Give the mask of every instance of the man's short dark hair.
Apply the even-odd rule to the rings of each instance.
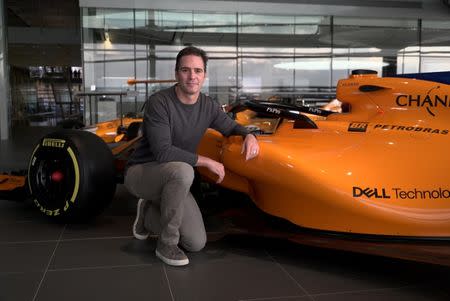
[[[208,57],[205,51],[199,48],[192,46],[188,46],[183,49],[179,52],[177,56],[176,61],[175,71],[179,71],[179,65],[182,57],[185,56],[190,55],[194,55],[202,58],[204,65],[204,72],[206,72],[207,66]]]

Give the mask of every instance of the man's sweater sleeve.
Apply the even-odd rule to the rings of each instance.
[[[212,101],[214,108],[213,113],[214,117],[212,123],[210,127],[218,131],[227,137],[231,135],[240,135],[244,137],[250,133],[246,128],[239,124],[225,113],[220,106],[216,101]]]
[[[171,162],[176,161],[185,162],[193,166],[197,163],[198,158],[197,154],[189,152],[177,147],[173,146],[171,137],[170,116],[168,109],[158,97],[152,96],[147,103],[144,116],[145,134],[148,141],[150,150],[158,162]]]

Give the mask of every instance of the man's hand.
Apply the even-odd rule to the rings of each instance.
[[[245,155],[245,159],[248,160],[255,158],[259,153],[259,145],[257,140],[255,136],[251,134],[247,134],[244,141],[242,146],[241,153]]]
[[[223,164],[214,160],[210,159],[210,158],[199,155],[197,161],[196,166],[205,167],[214,174],[218,176],[216,183],[221,183],[225,175],[225,170]]]

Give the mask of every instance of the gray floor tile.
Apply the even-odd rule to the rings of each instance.
[[[47,266],[56,245],[56,242],[49,242],[47,243],[24,243],[4,244],[0,244],[0,273],[13,272],[21,272],[44,271]]]
[[[263,298],[265,297],[259,298],[243,299],[239,299],[239,301],[313,301],[315,300],[311,297],[307,296],[285,296],[281,297],[275,297]]]
[[[29,301],[33,299],[36,290],[42,278],[43,272],[35,272],[31,273],[22,273],[0,274],[0,300],[5,301]]]
[[[422,284],[426,284],[435,289],[446,291],[448,286],[442,279],[450,279],[450,268],[442,267],[394,259],[330,250],[311,248],[288,243],[282,243],[280,248],[269,248],[269,252],[282,266],[294,278],[311,294],[330,293],[384,289],[391,289]]]
[[[450,299],[450,296],[444,294],[433,290],[429,290],[418,288],[414,288],[408,287],[406,288],[402,288],[387,290],[383,290],[360,292],[352,292],[340,294],[318,295],[320,296],[315,295],[313,296],[315,301],[353,301],[357,301],[361,300],[368,301],[376,301],[380,300],[387,301],[446,301]]]
[[[156,265],[152,266],[126,267],[60,271],[50,271],[47,273],[37,296],[36,301],[45,301],[58,300],[71,301],[106,300],[110,301],[137,300],[152,300],[165,301],[171,300],[170,292],[165,275],[162,270],[162,265]]]
[[[69,225],[68,224],[66,228],[62,237],[62,239],[73,239],[92,238],[115,237],[122,237],[129,236],[131,239],[132,233],[132,225],[134,221],[134,216],[108,216],[102,215],[88,223]]]
[[[229,261],[219,261],[207,263],[199,263],[193,262],[188,266],[183,268],[166,267],[168,278],[176,300],[195,300],[204,301],[211,300],[218,301],[222,300],[226,301],[243,299],[280,297],[289,296],[301,296],[305,294],[299,286],[283,271],[273,262],[269,260],[255,259],[247,259],[249,260]]]
[[[44,220],[38,220],[33,220],[22,222],[12,222],[7,224],[3,224],[0,228],[0,243],[5,242],[24,242],[47,241],[58,240],[64,228],[64,225],[54,223]]]
[[[118,239],[90,239],[70,241],[61,241],[49,269],[65,269],[85,267],[99,267],[110,266],[133,265],[159,263],[154,254],[155,246],[155,241],[139,241],[133,238],[122,238]]]
[[[300,267],[295,265],[283,263],[282,265],[290,275],[311,294],[329,292],[336,292],[373,289],[378,288],[395,287],[399,287],[406,284],[402,281],[395,280],[390,282],[385,279],[376,279],[376,277],[355,274],[344,269],[341,271],[330,271],[325,268],[318,268]]]
[[[192,253],[188,253],[191,263],[213,263],[219,261],[233,261],[233,262],[241,260],[258,259],[269,261],[272,261],[265,250],[251,237],[240,236],[230,237],[226,237],[220,240],[211,242],[207,242],[206,247],[200,252]]]
[[[12,222],[20,222],[33,220],[38,219],[42,220],[42,216],[37,210],[37,209],[32,206],[31,201],[18,201],[4,200],[0,199],[0,225]]]

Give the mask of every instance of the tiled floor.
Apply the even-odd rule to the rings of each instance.
[[[385,258],[312,248],[274,239],[241,236],[230,236],[217,241],[209,242],[203,251],[189,255],[191,263],[186,267],[168,267],[154,257],[155,240],[139,241],[130,236],[136,201],[119,185],[115,199],[105,213],[89,224],[69,225],[60,225],[49,222],[34,211],[32,204],[0,200],[0,300],[14,301],[27,300],[68,300],[200,300],[210,301],[255,300],[293,301],[302,300],[450,300],[450,269],[442,267]],[[4,166],[21,168],[20,160],[27,155],[27,148],[34,138],[30,138],[26,143],[1,142],[0,147],[1,155],[0,170],[5,170]]]

